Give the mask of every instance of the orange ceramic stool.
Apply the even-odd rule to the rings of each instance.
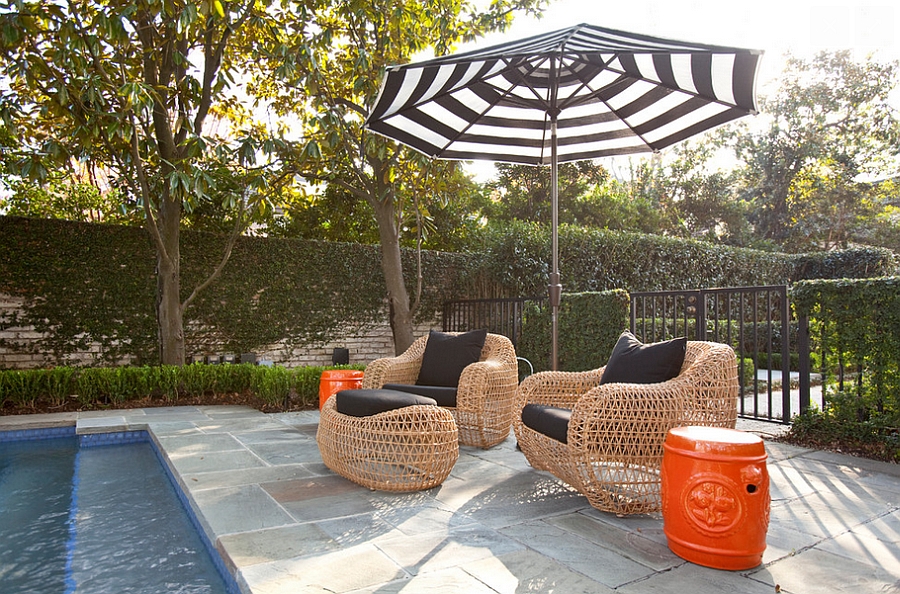
[[[326,400],[331,396],[341,390],[358,389],[362,388],[362,383],[364,372],[359,370],[326,370],[322,372],[319,389],[319,409],[321,410]]]
[[[664,530],[670,549],[679,556],[694,563],[719,569],[738,570],[753,568],[760,564],[765,549],[770,507],[769,480],[766,465],[767,456],[761,439],[755,435],[731,429],[692,426],[674,428],[667,434],[661,471],[661,490]]]

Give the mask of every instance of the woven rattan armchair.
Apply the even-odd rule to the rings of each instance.
[[[526,426],[519,415],[513,425],[520,448],[533,468],[550,472],[585,495],[596,509],[621,515],[654,512],[661,508],[659,472],[663,454],[663,444],[670,428],[685,425],[700,425],[733,428],[736,423],[739,388],[735,354],[730,346],[710,342],[688,341],[681,371],[674,379],[654,384],[599,383],[605,368],[584,372],[541,372],[526,378],[519,387],[517,394],[519,412],[527,403],[572,409],[566,430],[566,444]]]
[[[481,448],[489,448],[505,440],[509,433],[516,411],[515,395],[518,382],[518,367],[515,350],[510,340],[501,335],[487,333],[479,361],[465,367],[458,381],[455,407],[447,407],[452,413],[457,423],[460,443]],[[378,389],[387,384],[416,384],[428,338],[424,336],[419,338],[400,356],[377,359],[366,367],[362,387],[366,389]]]
[[[405,492],[432,488],[445,480],[458,458],[458,433],[453,416],[448,410],[432,405],[413,405],[364,417],[345,415],[337,411],[337,397],[333,396],[323,404],[316,438],[321,456],[326,466],[341,476],[368,488],[389,491]]]

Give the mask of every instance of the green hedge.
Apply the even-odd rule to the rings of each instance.
[[[97,364],[110,364],[130,355],[137,366],[158,363],[155,312],[155,253],[146,232],[138,228],[86,224],[55,220],[0,217],[0,292],[24,299],[24,314],[0,318],[0,330],[30,325],[47,336],[32,346],[34,350],[62,364],[68,354],[87,350],[92,341],[101,344]],[[200,295],[185,312],[187,355],[215,352],[252,352],[283,339],[289,348],[316,346],[384,321],[386,291],[380,269],[380,250],[378,246],[250,237],[239,238],[223,274]],[[422,259],[426,284],[418,314],[420,322],[438,318],[444,300],[463,297],[458,278],[466,257],[456,254],[428,252]],[[224,237],[187,231],[182,234],[182,282],[183,298],[215,268],[221,256]],[[408,279],[414,283],[415,253],[407,250],[403,254]],[[11,340],[0,345],[13,350],[23,348]]]
[[[898,264],[896,255],[890,250],[886,248],[869,247],[809,254],[801,254],[793,257],[793,272],[791,276],[792,281],[823,279],[857,278],[857,279],[870,278],[892,275],[898,273]]]
[[[558,369],[566,371],[580,371],[598,368],[605,365],[620,334],[628,328],[629,297],[626,291],[620,290],[562,295],[558,318]],[[521,336],[517,345],[517,353],[531,362],[536,372],[551,369],[550,355],[551,349],[551,313],[549,308],[531,304],[526,309]]]
[[[900,462],[900,360],[897,355],[900,350],[900,277],[855,280],[847,279],[798,282],[791,291],[793,305],[798,316],[808,316],[811,348],[811,370],[821,373],[825,406],[821,409],[815,406],[792,419],[792,427],[784,439],[804,446],[835,449],[885,461]]]
[[[820,368],[829,402],[839,416],[863,422],[880,417],[893,427],[900,428],[900,298],[900,277],[855,280],[851,279],[808,281],[797,283],[791,291],[793,304],[798,314],[810,317],[810,338],[821,357]],[[834,376],[835,368],[854,374],[843,380]]]
[[[358,365],[330,367],[309,366],[290,369],[277,366],[258,366],[247,364],[223,365],[207,365],[198,363],[184,366],[158,366],[91,368],[60,367],[49,369],[0,371],[0,415],[5,404],[14,407],[44,405],[60,407],[74,400],[87,409],[118,405],[147,397],[167,401],[220,394],[248,392],[258,398],[260,405],[281,406],[288,402],[297,407],[317,406],[319,385],[322,373],[325,369],[365,369]]]
[[[137,366],[158,362],[154,302],[156,290],[154,249],[146,232],[139,228],[0,216],[0,292],[25,300],[24,314],[0,317],[0,330],[30,325],[47,336],[30,347],[61,365],[71,353],[85,351],[92,342],[101,345],[97,364],[111,364],[129,356]],[[289,348],[313,347],[386,321],[385,291],[378,246],[285,239],[240,237],[220,278],[206,289],[185,312],[187,356],[215,352],[252,352],[283,339]],[[649,235],[565,226],[560,227],[560,267],[565,295],[619,289],[633,291],[689,289],[706,287],[786,284],[810,274],[848,276],[896,273],[896,262],[887,250],[852,250],[822,254],[787,255]],[[471,254],[422,253],[424,288],[416,321],[435,321],[445,300],[545,295],[550,254],[550,233],[547,225],[513,223],[504,228],[487,230]],[[222,236],[186,231],[182,235],[182,285],[185,295],[217,265],[225,240]],[[411,294],[415,292],[416,252],[403,250],[404,266]],[[11,340],[0,348],[23,349]]]
[[[866,248],[811,254],[787,254],[732,247],[684,239],[562,225],[559,232],[559,266],[565,293],[594,292],[621,288],[632,292],[646,291],[790,284],[798,280],[813,278],[860,278],[896,274],[899,264],[891,251],[879,248]],[[548,263],[550,259],[550,231],[547,225],[517,222],[500,229],[491,229],[473,256],[477,264],[469,268],[466,273],[473,286],[491,286],[494,292],[483,297],[514,297],[546,294]]]

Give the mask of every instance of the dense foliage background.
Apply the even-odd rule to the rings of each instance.
[[[32,325],[47,336],[34,346],[64,362],[66,354],[83,349],[94,340],[102,345],[101,360],[112,364],[129,355],[138,364],[157,363],[152,243],[141,228],[0,216],[0,292],[25,300],[25,313],[14,319],[0,319],[0,329]],[[254,351],[283,339],[290,347],[323,344],[348,332],[386,321],[386,289],[378,270],[379,250],[373,245],[245,236],[235,243],[230,264],[186,311],[186,342],[190,353]],[[895,273],[896,262],[889,250],[861,249],[819,254],[789,255],[716,245],[703,242],[632,233],[564,227],[560,236],[561,269],[566,294],[617,289],[636,291],[775,284],[787,284],[804,278],[881,276]],[[550,234],[546,226],[511,222],[506,232],[485,234],[479,241],[484,251],[465,254],[407,249],[402,253],[411,280],[417,267],[422,266],[424,289],[418,320],[428,323],[438,320],[444,300],[546,295]],[[227,236],[185,231],[183,241],[185,252],[183,276],[189,280],[205,276],[216,264],[217,255]]]

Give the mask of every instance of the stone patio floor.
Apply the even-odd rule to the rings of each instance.
[[[608,593],[766,593],[809,594],[838,592],[900,594],[900,466],[765,441],[772,502],[764,564],[746,571],[722,571],[699,566],[679,558],[667,548],[661,515],[619,517],[594,510],[583,497],[546,473],[531,469],[512,437],[488,451],[461,446],[460,457],[447,481],[432,490],[406,494],[371,491],[337,476],[323,465],[315,442],[318,411],[267,415],[246,407],[181,407],[0,417],[0,431],[76,425],[78,434],[147,429],[190,503],[210,541],[214,543],[244,594],[327,592],[357,593]],[[739,421],[739,428],[770,437],[780,426]]]

